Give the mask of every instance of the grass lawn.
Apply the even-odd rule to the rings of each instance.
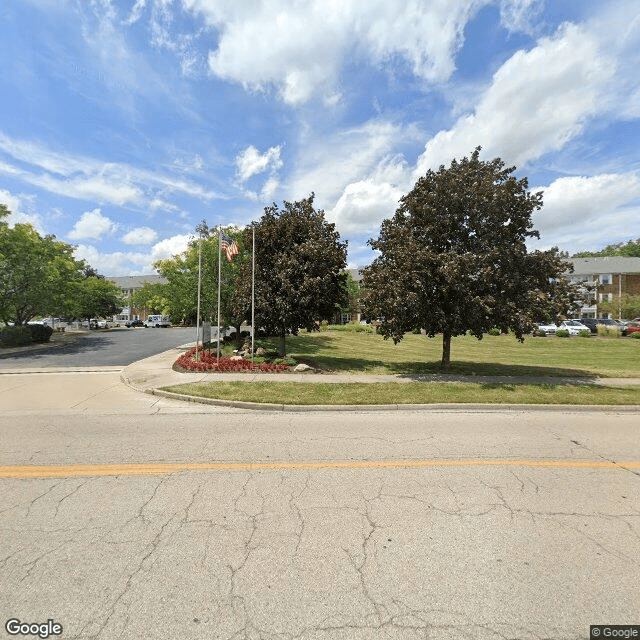
[[[449,383],[352,383],[347,384],[278,382],[276,377],[273,382],[219,382],[176,385],[162,389],[170,392],[200,397],[264,403],[299,405],[347,405],[464,403],[523,404],[625,405],[640,405],[640,387],[618,388],[557,385],[536,385]]]
[[[471,336],[453,338],[451,352],[451,373],[470,375],[470,383],[358,383],[336,384],[317,382],[294,383],[278,381],[278,376],[265,374],[265,382],[217,382],[172,386],[164,389],[176,393],[212,398],[283,404],[350,404],[355,405],[394,404],[478,403],[614,405],[640,405],[640,387],[620,388],[563,384],[562,377],[640,377],[640,340],[628,338],[585,338],[529,337],[521,344],[511,335],[485,336],[481,342]],[[442,342],[440,337],[430,339],[420,335],[408,334],[398,346],[372,333],[354,332],[354,328],[338,328],[286,337],[287,355],[326,372],[381,374],[439,373]],[[549,376],[558,377],[558,384],[481,384],[471,382],[472,375]],[[276,349],[276,341],[262,340],[258,344],[271,351]]]
[[[640,340],[630,338],[598,337],[589,338],[527,337],[522,344],[510,335],[486,336],[480,341],[468,335],[451,339],[451,373],[485,375],[526,375],[600,377],[640,377]],[[373,333],[358,333],[348,330],[331,329],[324,332],[305,333],[286,338],[287,355],[316,368],[331,372],[381,374],[439,373],[442,345],[441,335],[432,339],[421,335],[407,334],[398,345]],[[259,342],[271,349],[276,349],[276,341],[263,340]]]

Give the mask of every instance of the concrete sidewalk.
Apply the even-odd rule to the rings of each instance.
[[[244,372],[232,373],[204,373],[200,372],[184,373],[172,370],[172,365],[179,356],[193,346],[193,342],[136,362],[124,368],[121,375],[123,382],[132,388],[144,392],[153,392],[159,388],[183,383],[234,381],[251,382],[262,381],[277,382],[321,383],[339,384],[361,382],[365,383],[384,382],[397,382],[401,383],[424,382],[450,383],[461,382],[484,384],[539,384],[628,387],[640,384],[640,378],[576,378],[545,376],[534,377],[528,376],[471,376],[447,374],[379,375],[351,374],[297,373],[280,373],[276,374]]]

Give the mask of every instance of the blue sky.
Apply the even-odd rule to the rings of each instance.
[[[315,202],[349,242],[349,266],[365,266],[374,257],[366,243],[422,174],[482,147],[485,160],[498,156],[528,179],[531,190],[544,190],[544,208],[533,217],[542,238],[530,248],[593,249],[640,236],[640,17],[638,1],[538,0],[70,0],[14,0],[0,11],[3,32],[0,117],[0,199],[13,213],[12,222],[31,222],[36,228],[77,246],[76,254],[106,275],[153,273],[153,261],[183,251],[198,222],[242,225],[261,216],[264,206],[316,195]]]

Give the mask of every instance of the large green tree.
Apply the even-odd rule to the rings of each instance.
[[[83,279],[83,269],[87,267],[84,262],[76,260],[73,256],[74,248],[50,235],[42,237],[30,224],[16,224],[11,228],[4,219],[9,213],[5,205],[0,205],[0,320],[18,325],[25,324],[35,316],[53,314],[58,315],[69,314],[74,304],[73,295],[75,283]]]
[[[347,242],[342,242],[334,224],[326,222],[323,210],[316,210],[313,205],[315,195],[311,194],[308,198],[294,202],[284,202],[281,210],[276,203],[265,208],[262,218],[253,224],[255,228],[255,324],[271,335],[280,337],[279,353],[285,355],[285,338],[287,333],[297,334],[300,328],[315,330],[319,321],[331,319],[339,306],[347,303],[346,275],[343,271],[346,266]],[[251,279],[251,264],[248,260],[244,266],[242,284],[236,301],[250,319]],[[244,233],[245,246],[251,246],[253,230],[249,226]]]
[[[450,368],[451,338],[469,332],[481,340],[485,331],[495,326],[506,332],[511,328],[519,340],[534,327],[534,322],[542,318],[556,319],[572,306],[575,292],[561,275],[572,268],[570,264],[562,260],[557,249],[528,252],[525,243],[528,238],[539,237],[532,224],[531,214],[542,207],[542,193],[529,193],[526,177],[519,180],[513,176],[514,168],[506,168],[502,160],[480,161],[478,147],[471,155],[437,171],[429,170],[401,200],[395,215],[382,223],[380,236],[368,242],[380,254],[364,272],[364,303],[367,316],[381,319],[380,330],[385,338],[391,338],[397,343],[408,330],[424,328],[428,336],[443,335],[442,370]]]
[[[73,292],[73,315],[79,318],[88,318],[107,317],[118,313],[122,310],[123,302],[123,295],[121,289],[114,283],[101,276],[92,275],[74,283]]]
[[[144,309],[149,314],[171,315],[172,310],[171,301],[167,295],[167,285],[164,283],[148,283],[144,284],[141,288],[134,292],[132,296],[132,306],[138,309]]]

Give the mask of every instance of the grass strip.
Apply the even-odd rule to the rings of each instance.
[[[182,384],[161,388],[174,393],[199,397],[263,403],[294,405],[362,405],[460,403],[529,404],[618,405],[640,405],[640,386],[624,388],[543,384],[523,384],[427,383],[416,382],[408,383],[302,383],[274,382],[221,382]]]

